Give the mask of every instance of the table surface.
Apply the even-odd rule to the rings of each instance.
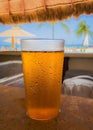
[[[93,58],[93,53],[66,53],[65,51],[64,56],[67,57],[82,57],[85,58],[83,57],[88,58]],[[0,55],[16,55],[20,56],[21,55],[21,51],[2,51],[1,53],[0,51]]]
[[[17,87],[13,87],[5,86],[0,85],[0,130],[93,130],[93,100],[85,98],[68,96],[62,95],[61,98],[61,111],[58,116],[58,117],[52,120],[46,121],[36,121],[29,118],[26,115],[25,107],[24,102],[24,88]]]

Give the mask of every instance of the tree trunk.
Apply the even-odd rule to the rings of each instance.
[[[83,45],[84,47],[88,47],[89,43],[88,38],[88,33],[85,33],[84,38]]]

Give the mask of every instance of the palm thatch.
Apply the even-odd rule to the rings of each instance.
[[[81,15],[81,14],[85,14],[89,15],[89,14],[93,13],[93,0],[60,0],[0,0],[0,22],[4,24],[21,23],[35,22],[52,21],[57,21],[67,19],[71,17],[73,15],[75,17],[77,17]]]

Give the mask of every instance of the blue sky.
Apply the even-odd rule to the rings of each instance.
[[[65,45],[71,45],[73,46],[82,45],[83,39],[83,34],[81,37],[77,37],[75,34],[75,31],[79,22],[81,21],[85,21],[89,26],[92,32],[93,30],[93,15],[85,16],[87,15],[81,15],[80,17],[76,19],[72,17],[68,20],[60,21],[60,22],[56,22],[54,26],[54,34],[56,39],[64,39],[65,41]],[[51,27],[50,23],[46,22],[44,23],[43,23],[41,27],[37,27],[39,26],[38,23],[22,24],[21,27],[25,30],[35,35],[36,38],[52,38],[52,25]],[[0,32],[3,32],[11,28],[14,25],[4,25],[0,24]],[[60,23],[61,21],[62,22],[66,24],[67,24],[70,29],[70,33],[68,35],[66,32],[62,27]],[[4,37],[6,38],[0,37],[0,47],[1,45],[5,46],[3,45],[9,46],[9,43],[5,43],[4,40],[8,38]],[[93,44],[93,39],[89,38],[89,43],[92,44]],[[21,38],[22,40],[22,37]]]

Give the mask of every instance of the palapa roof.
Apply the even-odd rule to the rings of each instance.
[[[35,22],[53,21],[57,21],[67,19],[71,17],[73,15],[75,17],[77,17],[82,14],[89,14],[93,13],[93,0],[0,0],[0,22],[4,24],[20,23]]]

